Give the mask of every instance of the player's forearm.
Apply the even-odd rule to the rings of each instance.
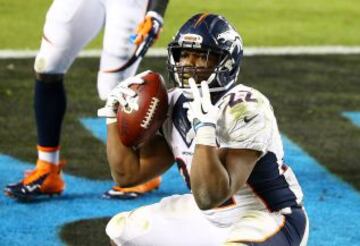
[[[230,188],[231,185],[229,176],[218,156],[218,152],[216,147],[209,146],[205,145],[196,145],[191,168],[190,177],[192,191],[199,208],[204,210],[213,208],[219,206],[229,198]]]
[[[154,11],[158,13],[162,16],[164,16],[168,3],[168,0],[153,0],[151,1],[150,2],[149,9],[147,10],[152,11]]]
[[[107,155],[108,161],[111,171],[112,176],[115,182],[122,186],[126,186],[130,183],[134,182],[135,177],[136,178],[139,171],[139,157],[137,152],[133,148],[127,147],[121,143],[118,130],[116,123],[107,125]]]

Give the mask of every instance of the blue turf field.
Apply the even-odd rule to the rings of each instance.
[[[101,200],[101,193],[113,185],[111,181],[97,181],[65,175],[67,189],[63,196],[54,199],[50,201],[44,199],[40,202],[24,204],[14,202],[3,195],[0,196],[0,216],[1,226],[0,231],[1,245],[18,245],[29,244],[62,245],[57,233],[63,224],[82,219],[96,218],[110,216],[120,211],[130,209],[143,204],[152,203],[169,194],[186,192],[185,186],[177,173],[176,168],[172,168],[163,178],[163,182],[160,189],[140,199],[131,201],[117,201]],[[292,167],[297,175],[305,193],[305,203],[310,219],[310,240],[309,245],[356,245],[360,240],[358,230],[360,226],[360,194],[351,187],[330,173],[292,141],[283,135],[287,163]],[[6,155],[0,155],[0,186],[4,187],[7,183],[20,178],[24,170],[32,168],[33,166]],[[81,119],[82,124],[97,137],[103,141],[105,140],[105,125],[102,119]],[[348,112],[343,115],[360,127],[360,113],[354,112]]]

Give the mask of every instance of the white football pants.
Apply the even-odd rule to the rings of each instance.
[[[130,35],[135,33],[137,25],[143,20],[147,9],[148,0],[54,0],[50,8],[47,13],[43,36],[39,53],[36,58],[34,68],[37,73],[66,73],[79,53],[100,31],[104,26],[104,37],[97,85],[100,98],[105,101],[107,95],[116,84],[126,78],[135,74],[140,61],[138,61],[130,67],[124,71],[120,71],[122,67],[134,53],[136,46],[130,42]]]
[[[276,239],[276,234],[280,233],[284,226],[290,226],[286,220],[286,215],[279,212],[272,213],[264,211],[246,211],[241,214],[235,214],[233,217],[234,222],[227,227],[217,227],[207,219],[205,214],[200,211],[195,202],[192,194],[186,194],[184,195],[175,195],[164,198],[158,203],[141,207],[130,212],[123,212],[116,215],[111,219],[106,228],[106,232],[109,237],[116,245],[129,246],[139,245],[146,246],[208,246],[231,245],[246,245],[246,242],[262,242],[272,237],[275,239],[272,245],[288,245],[287,240],[280,237]],[[306,245],[308,238],[308,222],[306,222],[306,227],[303,234],[296,244],[301,246]],[[304,215],[306,220],[306,213],[302,210]]]

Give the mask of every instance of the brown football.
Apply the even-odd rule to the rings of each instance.
[[[128,98],[128,105],[124,107],[120,106],[117,112],[117,117],[118,127],[120,134],[120,138],[123,144],[127,146],[135,146],[146,141],[149,138],[154,135],[161,126],[167,116],[168,106],[168,96],[165,82],[162,76],[158,73],[152,71],[141,78],[145,79],[143,84],[134,84],[129,87],[136,92],[136,96]]]

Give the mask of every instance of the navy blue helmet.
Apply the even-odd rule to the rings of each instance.
[[[168,46],[168,68],[170,77],[180,88],[188,88],[189,86],[187,81],[190,73],[198,83],[198,80],[207,80],[211,92],[227,90],[236,82],[240,69],[240,64],[243,53],[243,47],[242,40],[239,34],[228,22],[224,17],[213,14],[197,14],[189,19],[179,30]],[[218,59],[216,66],[211,68],[203,67],[185,67],[179,64],[181,53],[184,49],[192,51],[215,55]]]

